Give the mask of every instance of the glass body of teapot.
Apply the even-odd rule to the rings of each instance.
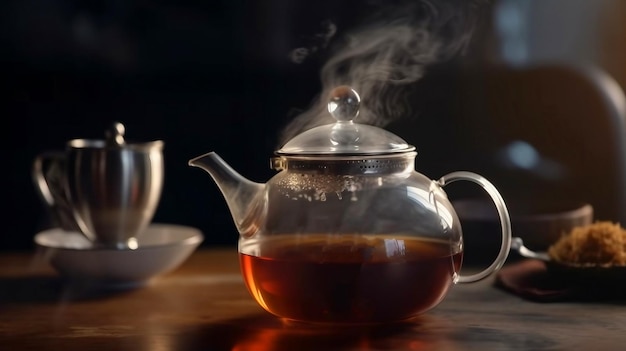
[[[338,122],[308,130],[286,143],[272,160],[272,167],[279,172],[264,184],[249,181],[237,173],[213,152],[195,158],[188,163],[206,170],[211,175],[224,195],[240,235],[239,244],[240,263],[244,280],[251,294],[262,307],[274,315],[291,320],[339,324],[364,324],[400,321],[414,317],[436,306],[454,283],[478,281],[500,268],[508,255],[511,239],[510,221],[504,201],[494,186],[481,176],[470,172],[453,172],[435,181],[415,171],[415,152],[413,147],[391,133],[376,127],[354,123],[360,99],[357,93],[348,87],[338,87],[333,92],[327,108]],[[492,264],[479,273],[467,276],[460,274],[464,250],[460,220],[442,187],[457,180],[467,180],[479,185],[490,195],[500,216],[502,235],[500,252]]]

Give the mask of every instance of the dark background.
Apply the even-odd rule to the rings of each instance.
[[[153,221],[188,225],[200,228],[206,234],[205,245],[236,244],[237,234],[223,199],[210,177],[201,170],[187,166],[188,159],[209,151],[216,151],[239,172],[252,180],[264,182],[275,173],[268,167],[272,152],[278,148],[280,130],[302,109],[306,109],[320,88],[319,73],[324,53],[312,56],[302,64],[291,63],[287,54],[294,48],[307,45],[325,19],[333,21],[341,31],[354,25],[369,11],[364,2],[354,1],[174,1],[21,0],[1,2],[0,9],[1,42],[0,69],[4,123],[2,181],[4,192],[3,229],[0,239],[0,249],[30,249],[35,232],[53,225],[31,181],[31,164],[36,155],[45,150],[62,149],[66,141],[75,138],[103,138],[105,130],[116,120],[125,124],[127,141],[165,140],[165,183],[160,204]]]
[[[2,90],[0,109],[3,117],[2,160],[3,209],[0,249],[31,249],[33,236],[41,229],[54,225],[33,186],[31,168],[34,157],[42,151],[62,149],[66,141],[75,138],[103,138],[105,130],[116,120],[125,124],[127,141],[165,140],[165,182],[161,199],[154,221],[199,227],[206,236],[204,245],[234,245],[238,237],[222,196],[209,176],[200,170],[186,165],[189,159],[209,151],[215,151],[243,175],[254,181],[265,182],[275,173],[269,167],[269,159],[279,146],[279,135],[290,120],[307,107],[320,90],[319,73],[326,54],[323,50],[299,65],[289,61],[288,54],[293,48],[309,45],[325,19],[337,24],[339,37],[347,30],[359,25],[372,9],[367,1],[300,1],[278,0],[257,1],[75,0],[22,0],[0,2],[0,82]],[[449,158],[462,150],[464,141],[461,130],[450,120],[442,125],[437,121],[450,105],[448,98],[452,87],[459,87],[456,76],[467,77],[481,71],[499,44],[493,30],[492,4],[487,1],[476,1],[482,5],[475,34],[466,51],[429,67],[426,76],[414,85],[416,113],[408,123],[413,132],[400,122],[388,127],[419,147],[418,170],[434,179],[449,171],[476,166],[474,170],[480,171],[481,156]],[[487,170],[485,176],[494,176],[497,184],[507,188],[506,177]]]

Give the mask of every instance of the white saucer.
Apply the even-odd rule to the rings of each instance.
[[[183,263],[200,244],[204,238],[201,231],[195,228],[179,225],[154,223],[150,225],[143,234],[138,237],[138,249],[119,250],[114,248],[94,247],[92,243],[80,233],[65,231],[57,228],[44,231],[37,234],[34,240],[44,257],[61,275],[66,277],[117,285],[134,284],[142,284],[155,277],[173,270]]]

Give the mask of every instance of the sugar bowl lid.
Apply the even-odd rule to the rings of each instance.
[[[67,147],[70,149],[95,149],[112,151],[127,150],[140,151],[138,152],[160,150],[164,147],[164,142],[160,140],[145,142],[128,142],[125,138],[125,134],[126,128],[121,122],[114,122],[110,128],[105,131],[106,139],[73,139],[67,142]]]
[[[306,131],[296,136],[285,144],[282,148],[276,151],[276,155],[293,156],[360,156],[393,154],[414,151],[415,147],[396,135],[376,126],[356,123],[354,121],[359,114],[360,96],[355,90],[347,86],[340,86],[332,90],[328,104],[328,110],[335,119],[335,123],[319,126]]]

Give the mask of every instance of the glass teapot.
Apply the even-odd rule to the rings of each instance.
[[[511,240],[510,218],[505,203],[495,187],[482,176],[469,172],[454,172],[434,181],[414,170],[415,148],[397,136],[381,128],[355,123],[359,111],[360,97],[352,88],[343,85],[332,90],[327,108],[337,123],[315,127],[286,142],[271,161],[271,167],[279,172],[264,184],[247,180],[231,168],[214,151],[189,160],[189,165],[202,168],[210,174],[223,194],[239,233],[239,254],[243,277],[252,296],[268,312],[288,320],[340,324],[382,323],[410,319],[436,306],[444,298],[452,284],[474,282],[486,277],[500,268],[508,256]],[[481,186],[493,200],[499,215],[502,231],[501,247],[495,261],[481,272],[471,275],[460,275],[464,245],[461,224],[442,187],[457,180],[468,180]]]

